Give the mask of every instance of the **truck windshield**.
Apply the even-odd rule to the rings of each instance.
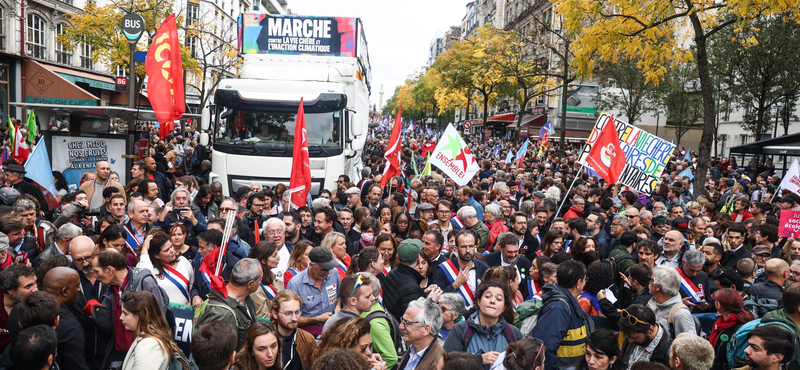
[[[249,144],[263,146],[291,147],[294,142],[295,133],[296,113],[227,109],[221,113],[215,134],[215,142],[221,144]],[[341,111],[320,113],[306,113],[305,118],[309,147],[320,147],[341,148],[342,115]]]

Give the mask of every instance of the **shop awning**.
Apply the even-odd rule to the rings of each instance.
[[[25,102],[39,104],[52,104],[72,106],[97,106],[99,98],[88,92],[52,69],[55,67],[32,60],[25,60]]]
[[[529,115],[522,118],[521,126],[533,126],[540,127],[546,123],[546,115],[542,114],[543,115]],[[516,122],[515,122],[507,126],[508,128],[512,129],[517,127]]]
[[[779,155],[800,156],[800,133],[798,133],[770,139],[758,141],[742,145],[731,147],[730,152],[731,155],[738,154],[766,154]]]
[[[566,130],[565,138],[567,143],[581,143],[586,142],[589,136],[590,131],[573,130]],[[549,137],[549,141],[560,141],[560,130],[557,129],[555,134],[553,134]],[[530,140],[539,140],[538,131],[536,131],[535,134],[530,136]]]
[[[487,118],[487,122],[506,122],[510,123],[515,121],[515,114],[511,113],[512,114],[506,114],[489,117]]]
[[[45,65],[47,68],[55,72],[62,77],[73,83],[79,82],[88,84],[91,87],[112,91],[116,91],[116,82],[111,76],[103,75],[86,71],[81,71],[54,65]]]

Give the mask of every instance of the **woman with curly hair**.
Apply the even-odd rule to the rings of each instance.
[[[249,328],[246,338],[246,342],[244,348],[238,351],[233,368],[237,370],[282,370],[282,341],[280,336],[273,326],[257,321]]]
[[[583,254],[593,251],[598,251],[598,244],[597,240],[593,237],[580,237],[575,243],[571,251],[574,260],[581,261]]]
[[[366,319],[359,317],[348,317],[339,320],[329,327],[327,331],[323,334],[318,348],[312,353],[312,363],[316,364],[317,360],[327,353],[336,349],[352,349],[360,352],[375,370],[387,370],[386,364],[378,354],[373,354],[372,349],[372,341],[370,335],[370,324]]]
[[[122,370],[167,370],[172,357],[173,353],[182,353],[181,349],[175,344],[160,305],[152,293],[145,291],[127,292],[121,299],[121,312],[120,319],[125,329],[134,333],[136,338],[127,353],[123,362]],[[183,363],[184,370],[189,370],[188,363]]]
[[[597,293],[607,288],[613,284],[613,277],[614,271],[609,261],[600,261],[591,265],[587,270],[586,282],[583,293],[579,296],[578,303],[589,316],[598,316],[603,315],[597,296]]]
[[[311,369],[312,370],[329,370],[334,368],[338,370],[371,370],[371,365],[360,353],[355,350],[349,349],[337,349],[328,352],[320,357]]]

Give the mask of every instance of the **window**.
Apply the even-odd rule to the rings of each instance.
[[[748,143],[748,139],[749,139],[748,135],[741,135],[740,138],[741,140],[740,145],[743,145]]]
[[[187,9],[186,21],[187,25],[191,25],[197,22],[199,13],[199,6],[195,4],[189,3]]]
[[[191,57],[196,59],[197,57],[197,37],[187,37],[185,41],[185,45],[189,48]]]
[[[29,14],[27,18],[27,30],[26,53],[31,57],[43,59],[46,58],[45,33],[46,26],[44,21],[38,16],[34,14]]]
[[[66,64],[68,65],[72,64],[72,51],[66,47],[63,43],[58,42],[58,36],[65,34],[65,24],[57,24],[56,27],[55,53],[56,58],[56,62]]]
[[[5,44],[6,46],[5,39],[5,27],[6,23],[5,18],[6,11],[2,8],[0,8],[0,50],[5,50]]]
[[[118,77],[128,77],[128,70],[126,67],[126,66],[121,65],[117,65],[115,71],[115,76]]]
[[[93,69],[93,65],[92,56],[93,49],[92,45],[84,41],[81,43],[80,48],[81,52],[80,56],[81,62],[81,67],[88,69]]]

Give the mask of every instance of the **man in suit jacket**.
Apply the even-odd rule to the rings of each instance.
[[[730,249],[724,252],[720,263],[723,268],[736,269],[736,266],[739,260],[746,257],[750,257],[750,252],[743,245],[744,239],[746,234],[744,229],[738,226],[728,228],[727,235],[727,239],[730,244]]]
[[[488,254],[485,258],[489,267],[504,266],[515,266],[521,282],[528,278],[528,274],[532,263],[528,258],[519,254],[519,243],[517,237],[511,232],[507,232],[499,235],[497,239],[497,244],[501,250]],[[527,297],[526,286],[520,285],[520,289],[524,297]]]

